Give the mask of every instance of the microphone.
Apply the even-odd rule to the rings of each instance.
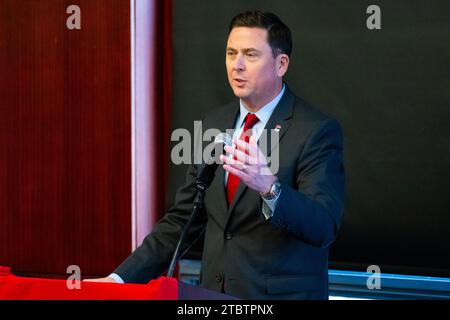
[[[205,191],[209,187],[215,176],[215,172],[218,166],[218,160],[215,153],[218,147],[224,154],[224,149],[223,149],[225,145],[232,146],[232,139],[230,135],[226,133],[221,133],[216,136],[214,141],[215,147],[211,153],[210,157],[206,160],[204,165],[202,165],[198,173],[196,180],[196,188],[200,191]]]

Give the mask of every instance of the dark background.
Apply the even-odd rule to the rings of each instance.
[[[174,73],[172,129],[184,127],[192,132],[193,122],[210,110],[234,99],[226,77],[225,66],[225,49],[229,22],[234,15],[244,10],[257,8],[274,12],[292,29],[294,48],[286,80],[293,91],[340,121],[344,129],[347,185],[346,205],[343,226],[337,241],[331,248],[331,267],[366,271],[368,265],[379,264],[382,272],[444,276],[450,276],[450,89],[449,73],[450,35],[450,3],[446,1],[300,1],[288,0],[266,1],[262,7],[260,1],[174,1],[173,8]],[[176,188],[183,182],[186,167],[171,165],[167,206],[173,201]],[[367,30],[366,25],[366,7],[376,3],[381,9],[381,30]]]

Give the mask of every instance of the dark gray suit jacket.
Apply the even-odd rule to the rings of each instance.
[[[285,93],[267,123],[266,130],[281,126],[279,142],[267,148],[269,156],[277,147],[279,154],[279,170],[277,175],[282,185],[282,190],[272,218],[266,220],[262,214],[262,199],[258,193],[248,188],[241,182],[232,203],[227,205],[224,184],[224,169],[219,165],[214,181],[206,193],[204,214],[199,217],[191,229],[185,248],[204,231],[205,235],[201,277],[201,285],[209,289],[246,299],[328,299],[328,254],[330,245],[335,239],[342,220],[345,182],[343,162],[343,139],[341,127],[337,121],[325,115],[296,96],[286,87]],[[138,248],[114,271],[127,282],[145,283],[161,275],[167,268],[183,226],[190,215],[195,194],[194,182],[197,172],[197,166],[191,165],[188,170],[185,184],[177,192],[175,203]],[[234,103],[214,111],[203,120],[203,129],[216,128],[222,131],[233,127],[239,111],[239,103]]]

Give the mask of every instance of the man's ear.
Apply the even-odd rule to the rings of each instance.
[[[283,77],[284,75],[287,71],[289,63],[289,56],[286,54],[280,53],[276,58],[276,72],[279,77]]]

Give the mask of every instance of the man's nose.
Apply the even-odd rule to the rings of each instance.
[[[235,70],[241,71],[245,70],[245,63],[244,56],[242,54],[238,54],[235,60],[235,62],[234,66]]]

